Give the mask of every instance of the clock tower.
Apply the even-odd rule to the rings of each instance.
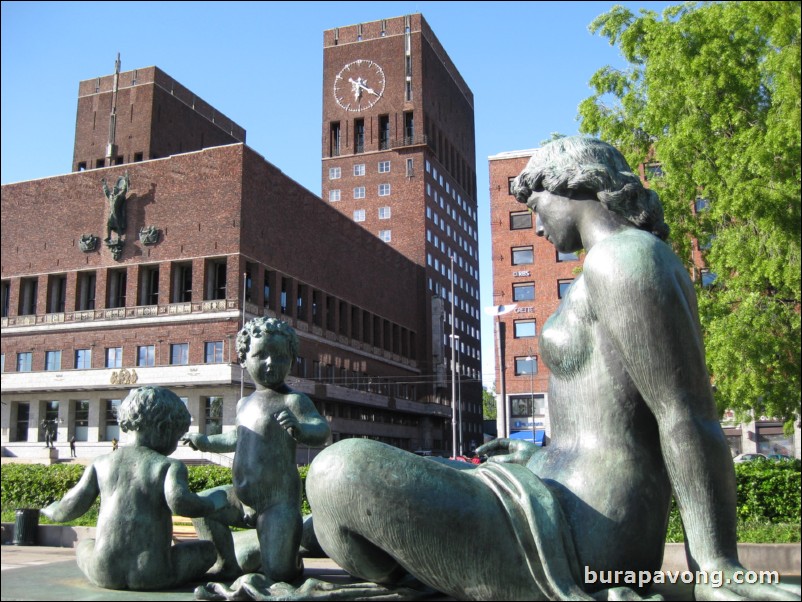
[[[445,404],[459,396],[462,410],[462,451],[467,453],[482,443],[479,277],[474,114],[473,94],[422,15],[416,14],[331,29],[324,32],[323,118],[322,143],[322,199],[424,268],[431,305],[436,372],[427,377],[435,382]]]

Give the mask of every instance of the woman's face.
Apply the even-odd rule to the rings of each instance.
[[[577,223],[579,201],[573,200],[569,197],[543,190],[532,193],[527,201],[527,206],[536,213],[536,232],[538,236],[544,237],[556,247],[558,251],[568,253],[580,250],[583,246]]]

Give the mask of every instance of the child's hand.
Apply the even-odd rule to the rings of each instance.
[[[193,450],[200,451],[205,451],[205,444],[208,440],[205,434],[198,433],[186,433],[182,438],[183,445],[189,445]]]
[[[274,416],[282,428],[283,428],[294,438],[296,438],[300,430],[300,425],[296,417],[288,410],[283,410]]]

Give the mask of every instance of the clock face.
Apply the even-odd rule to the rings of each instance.
[[[385,88],[385,77],[382,68],[375,62],[368,60],[360,59],[345,65],[335,78],[333,90],[335,99],[338,105],[347,111],[358,112],[368,109],[377,103],[381,98]]]

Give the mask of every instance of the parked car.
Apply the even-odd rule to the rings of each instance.
[[[766,455],[759,453],[744,453],[746,454],[741,454],[735,457],[733,461],[737,463],[753,461],[765,461],[768,459]]]
[[[784,454],[780,454],[774,453],[776,454],[768,454],[767,459],[780,462],[781,461],[790,461],[793,459],[789,456]]]

